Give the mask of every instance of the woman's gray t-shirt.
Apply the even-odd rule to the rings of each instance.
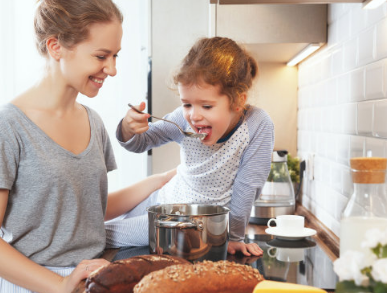
[[[61,267],[74,266],[84,259],[91,259],[99,256],[105,247],[104,215],[106,210],[108,186],[107,181],[107,172],[116,169],[116,164],[109,137],[101,119],[96,112],[85,106],[89,117],[91,136],[89,144],[83,152],[77,155],[61,147],[48,136],[18,108],[12,104],[0,105],[0,189],[6,189],[10,190],[6,212],[0,232],[1,237],[19,251],[32,260],[41,265]]]

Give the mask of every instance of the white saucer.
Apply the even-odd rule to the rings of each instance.
[[[288,240],[299,240],[304,238],[307,237],[315,235],[317,233],[316,230],[309,228],[304,228],[304,230],[302,232],[295,234],[280,232],[278,228],[276,227],[270,227],[272,228],[268,228],[264,231],[267,233],[275,236],[279,239]]]

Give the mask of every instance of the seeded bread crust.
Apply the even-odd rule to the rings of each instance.
[[[209,293],[251,293],[257,284],[264,279],[258,270],[246,265],[239,264],[228,261],[220,261],[216,262],[204,261],[193,265],[174,265],[158,271],[153,272],[145,276],[133,289],[133,293],[148,293],[152,292],[163,293],[200,293],[204,292]]]
[[[154,271],[162,269],[168,266],[179,264],[191,265],[191,263],[183,258],[166,255],[143,255],[141,256],[137,256],[122,260],[116,261],[97,270],[91,274],[89,276],[86,281],[86,293],[122,293],[133,292],[133,287],[146,275]]]

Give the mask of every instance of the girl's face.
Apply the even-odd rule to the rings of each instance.
[[[97,95],[104,82],[107,77],[116,75],[116,62],[117,54],[120,50],[121,46],[122,30],[122,26],[119,21],[115,20],[108,23],[97,23],[90,26],[88,39],[76,45],[70,49],[61,48],[60,67],[66,86],[89,97],[93,97]]]
[[[178,89],[183,108],[184,117],[195,132],[203,133],[207,133],[206,137],[202,142],[206,145],[213,145],[220,139],[226,137],[237,124],[241,115],[240,113],[230,108],[230,102],[228,96],[220,94],[220,86],[213,86],[208,84],[192,85],[185,85],[179,84]]]

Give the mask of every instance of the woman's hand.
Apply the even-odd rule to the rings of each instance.
[[[110,264],[110,262],[104,259],[94,259],[92,260],[85,260],[81,261],[69,276],[63,278],[60,288],[61,289],[57,292],[66,293],[71,293],[81,281],[82,280],[87,278],[92,272],[101,267]]]
[[[144,132],[148,130],[149,128],[148,123],[148,119],[151,115],[147,113],[145,114],[141,114],[132,109],[129,109],[125,117],[123,118],[121,126],[121,132],[123,141],[127,141],[131,138],[136,134],[139,134]],[[134,107],[141,111],[145,110],[146,105],[144,101],[139,105]]]
[[[252,255],[259,256],[263,255],[263,250],[255,243],[251,243],[245,244],[247,243],[241,242],[229,241],[228,244],[227,252],[232,255],[236,253],[237,251],[241,251],[245,256],[250,256]]]

